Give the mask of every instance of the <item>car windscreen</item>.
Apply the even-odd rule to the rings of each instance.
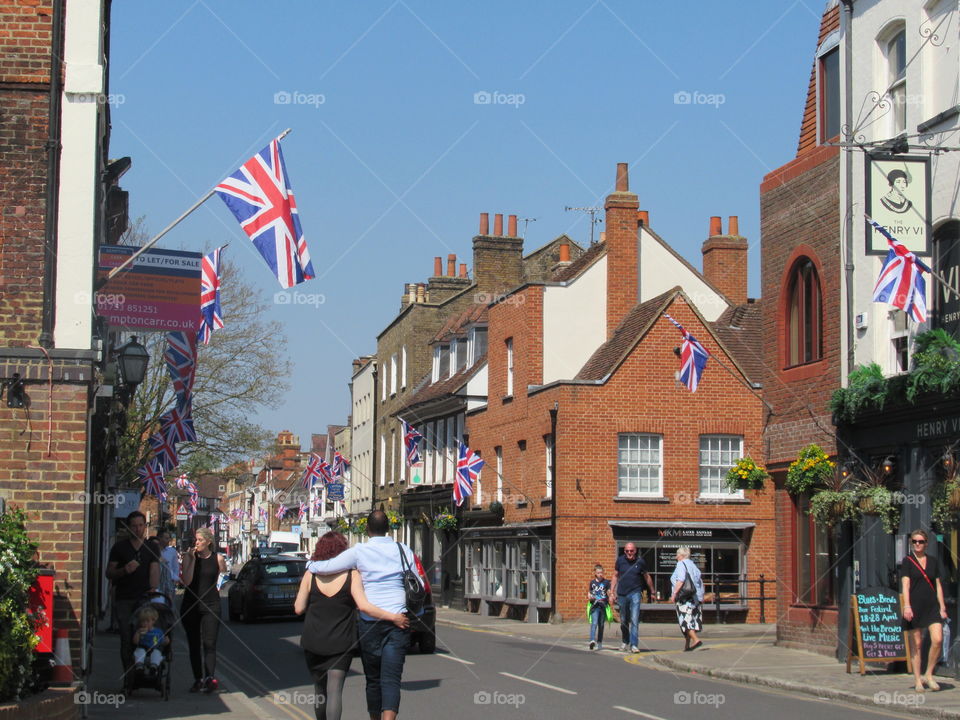
[[[263,577],[268,578],[295,577],[301,577],[305,570],[305,562],[286,561],[284,562],[274,562],[264,563],[263,568]]]

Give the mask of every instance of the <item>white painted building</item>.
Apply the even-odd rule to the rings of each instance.
[[[352,450],[350,476],[345,488],[346,512],[347,516],[364,515],[372,510],[373,494],[375,435],[374,430],[375,420],[377,365],[375,357],[364,357],[355,361],[353,374],[350,384],[352,414],[351,412]]]

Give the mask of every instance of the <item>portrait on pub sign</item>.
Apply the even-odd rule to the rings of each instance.
[[[926,256],[931,254],[929,170],[929,158],[897,156],[883,157],[866,157],[866,210],[868,215],[885,228],[895,238],[916,254]],[[866,228],[866,254],[886,255],[889,249],[886,238],[867,223]]]

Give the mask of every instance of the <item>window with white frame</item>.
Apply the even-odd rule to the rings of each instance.
[[[495,448],[497,477],[496,482],[496,500],[502,503],[503,497],[503,458],[502,447],[499,446]]]
[[[385,484],[386,472],[386,439],[384,435],[381,435],[380,450],[380,480],[379,484],[382,488]]]
[[[470,329],[469,338],[469,343],[468,362],[471,366],[479,360],[487,351],[487,340],[488,336],[486,327],[474,327]]]
[[[396,478],[396,459],[397,454],[396,441],[396,434],[395,430],[391,430],[390,457],[390,484],[393,484]]]
[[[404,345],[401,349],[401,388],[406,388],[407,384],[407,353],[406,348]]]
[[[509,397],[513,395],[514,352],[513,338],[507,338],[505,342],[506,350],[506,391],[505,395]]]
[[[909,372],[909,336],[907,315],[903,310],[895,309],[890,311],[891,333],[891,371],[896,374]]]
[[[743,440],[741,436],[731,435],[701,435],[700,440],[699,460],[700,474],[700,494],[706,496],[716,496],[727,495],[742,496],[742,491],[731,492],[727,487],[725,480],[726,473],[736,462],[742,456]]]
[[[449,344],[439,344],[434,346],[434,361],[433,366],[432,381],[435,382],[445,379],[449,376],[450,362],[450,348]]]
[[[457,340],[453,346],[452,344],[452,354],[455,358],[451,375],[464,369],[467,367],[468,343],[467,338],[464,337]]]
[[[662,496],[662,436],[653,434],[623,433],[618,436],[618,490],[620,495],[633,496]]]
[[[391,395],[395,395],[398,390],[398,356],[396,352],[391,356],[390,363],[390,386],[389,391]]]
[[[381,401],[385,402],[387,398],[387,379],[381,375],[385,374],[381,372],[378,376],[377,379],[381,387]]]
[[[906,67],[906,33],[902,25],[886,34],[886,39],[881,43],[884,53],[887,91],[885,99],[890,103],[890,135],[896,135],[906,130],[906,102],[907,98]]]

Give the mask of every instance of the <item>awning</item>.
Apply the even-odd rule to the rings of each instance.
[[[669,521],[641,521],[619,520],[608,520],[609,526],[645,528],[698,528],[724,530],[741,530],[756,527],[756,523],[750,522],[691,522]]]

